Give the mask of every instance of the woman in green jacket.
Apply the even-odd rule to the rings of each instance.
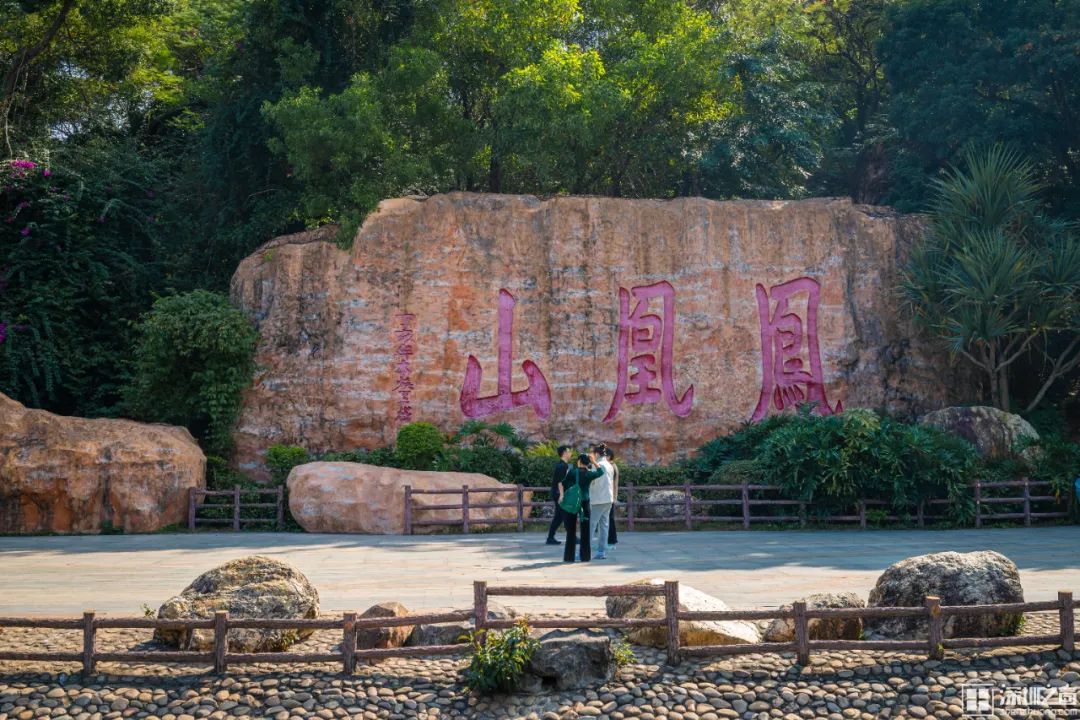
[[[562,481],[560,497],[560,504],[567,490],[575,485],[579,488],[582,500],[580,513],[566,516],[566,535],[564,551],[564,562],[574,562],[575,543],[580,545],[579,557],[582,562],[591,561],[591,538],[589,538],[589,487],[592,481],[605,473],[596,463],[595,459],[591,454],[579,454],[576,465],[570,469]],[[579,525],[581,529],[581,538],[576,537]]]

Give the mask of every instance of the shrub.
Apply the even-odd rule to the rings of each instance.
[[[949,505],[949,513],[957,520],[966,519],[968,509],[966,486],[976,462],[976,453],[971,445],[933,428],[905,424],[865,409],[853,409],[835,416],[821,417],[804,410],[789,422],[778,427],[760,444],[760,462],[766,482],[781,486],[787,496],[814,502],[820,512],[849,510],[860,498],[888,500],[898,510],[932,497],[945,497],[955,501]]]
[[[301,446],[276,444],[267,449],[265,463],[275,485],[284,485],[292,468],[310,462],[311,458],[309,452]]]
[[[687,461],[682,464],[688,473],[692,474],[692,481],[701,482],[708,481],[723,466],[733,461],[753,459],[758,456],[761,446],[774,431],[789,424],[794,419],[791,414],[770,416],[758,423],[745,422],[737,432],[718,437],[706,443]]]
[[[631,483],[637,487],[648,486],[664,486],[681,485],[691,480],[691,474],[682,466],[644,466],[624,465],[618,463],[621,487]]]
[[[513,691],[527,664],[538,647],[540,643],[530,635],[530,629],[526,618],[521,618],[514,627],[503,632],[483,631],[469,633],[468,640],[472,647],[469,667],[464,671],[464,684],[469,689],[482,694],[504,693]]]
[[[254,367],[253,356],[258,336],[250,321],[221,294],[198,290],[190,293],[159,298],[137,326],[138,341],[134,351],[134,374],[126,396],[129,408],[138,419],[186,426],[212,453],[225,454],[231,447],[231,431],[240,410],[241,393],[250,383]]]
[[[430,470],[436,458],[445,446],[445,440],[443,435],[434,425],[424,422],[417,422],[404,425],[399,429],[396,440],[395,452],[397,459],[403,468],[417,470]]]
[[[469,447],[453,447],[444,451],[436,461],[435,468],[442,471],[465,472],[483,474],[505,483],[518,483],[521,464],[521,458],[512,452],[484,442],[479,442]]]
[[[532,445],[527,448],[523,454],[527,457],[537,457],[548,458],[557,460],[559,458],[558,451],[558,443],[553,440],[547,440]]]

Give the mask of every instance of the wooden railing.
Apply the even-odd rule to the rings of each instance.
[[[857,650],[925,652],[930,659],[940,659],[948,649],[1054,645],[1070,653],[1075,651],[1075,608],[1080,606],[1069,592],[1059,592],[1057,601],[963,606],[942,606],[938,597],[927,596],[922,607],[880,607],[809,609],[803,601],[794,602],[790,610],[687,611],[679,609],[679,582],[666,580],[663,584],[640,584],[592,587],[489,586],[484,582],[474,582],[472,610],[398,617],[361,618],[354,612],[344,612],[340,618],[300,619],[230,618],[227,612],[218,612],[210,619],[99,618],[89,610],[81,618],[65,619],[0,617],[0,628],[41,628],[83,631],[80,652],[44,652],[0,651],[0,661],[35,662],[78,662],[86,674],[94,673],[99,662],[205,664],[222,674],[232,664],[340,663],[344,674],[354,673],[358,661],[390,658],[464,654],[471,644],[358,649],[357,636],[359,630],[469,621],[478,632],[512,627],[517,621],[488,619],[489,597],[664,597],[663,617],[640,618],[554,617],[529,620],[531,628],[625,629],[665,628],[668,663],[675,664],[688,657],[793,652],[799,665],[808,665],[813,650]],[[795,638],[789,642],[769,642],[681,647],[679,631],[681,621],[753,621],[783,619],[793,620]],[[1058,611],[1059,632],[1051,634],[988,638],[943,638],[944,624],[947,617]],[[342,639],[339,652],[275,652],[235,653],[228,650],[228,632],[232,629],[340,630]],[[209,651],[103,651],[96,648],[98,629],[213,629],[213,645]],[[875,619],[900,617],[925,618],[928,624],[927,640],[810,640],[810,619]]]
[[[189,489],[188,506],[188,530],[194,530],[197,524],[230,526],[233,531],[238,531],[246,524],[271,524],[278,530],[284,529],[284,488],[280,486],[274,489],[243,489],[237,484],[232,490],[214,491],[196,488]],[[198,511],[206,509],[231,510],[231,518],[198,517]],[[273,514],[268,513],[261,517],[241,517],[244,509],[274,510]],[[274,502],[241,502],[244,495],[254,495],[260,498],[270,496],[274,498]],[[231,502],[206,502],[206,498],[231,498]]]
[[[613,519],[632,531],[640,525],[657,524],[679,524],[691,531],[699,523],[739,523],[746,530],[754,523],[795,523],[804,528],[808,522],[852,522],[865,529],[870,523],[912,521],[919,527],[949,517],[940,509],[952,502],[947,499],[932,499],[914,506],[908,515],[896,514],[886,500],[863,499],[857,502],[851,513],[839,515],[808,515],[810,503],[800,500],[757,496],[782,491],[778,486],[744,482],[740,484],[692,484],[637,487],[629,482],[619,488],[619,497],[626,499],[618,507]],[[525,501],[525,493],[550,495],[550,488],[513,485],[497,488],[463,486],[459,489],[419,490],[406,485],[404,495],[405,534],[413,534],[414,528],[427,526],[458,527],[465,533],[478,526],[512,525],[522,532],[526,523],[549,523],[550,517],[532,517],[532,508],[550,506],[552,501]],[[1068,518],[1068,510],[1033,511],[1033,503],[1052,503],[1057,507],[1067,506],[1069,495],[1057,496],[1045,492],[1052,482],[1024,480],[997,482],[976,482],[971,486],[975,506],[974,525],[979,528],[987,521],[1022,520],[1027,527],[1035,520]],[[478,510],[513,507],[516,511],[514,520],[476,516]],[[418,495],[457,496],[458,503],[419,505],[414,501]],[[682,494],[681,499],[668,501],[647,501],[640,496],[658,490],[671,490]],[[509,502],[479,503],[469,500],[472,494],[501,494],[514,496]],[[461,511],[461,518],[416,520],[418,512]],[[1020,496],[990,497],[986,492],[998,488],[1021,488]],[[694,495],[713,492],[738,493],[737,498],[702,499]],[[1023,510],[1010,512],[988,512],[987,507],[995,505],[1013,505]],[[715,506],[734,506],[734,512],[721,515],[708,514],[707,509]],[[754,514],[754,509],[764,507],[790,510],[779,514]],[[652,508],[678,508],[673,512],[649,517]],[[882,513],[875,513],[875,508],[889,508]]]

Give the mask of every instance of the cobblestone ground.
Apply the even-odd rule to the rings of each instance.
[[[330,664],[280,668],[263,665],[236,667],[220,677],[185,666],[101,664],[98,675],[83,679],[72,664],[32,665],[0,662],[0,720],[117,720],[129,718],[171,720],[229,719],[312,720],[399,718],[455,718],[555,720],[590,717],[650,720],[714,720],[718,718],[831,718],[837,720],[887,718],[964,718],[960,686],[979,681],[1000,687],[1080,687],[1080,656],[1041,648],[1018,648],[950,653],[940,662],[909,654],[876,652],[815,653],[808,667],[795,666],[792,655],[748,655],[714,662],[687,662],[671,669],[657,649],[634,647],[638,662],[624,668],[612,682],[594,688],[535,696],[515,696],[492,699],[473,697],[460,684],[460,673],[465,664],[461,658],[394,660],[358,668],[356,676],[346,677]],[[80,647],[81,635],[73,631],[12,629],[0,633],[0,648],[29,650],[73,650]],[[115,631],[99,633],[101,649],[150,648],[149,631]],[[1056,614],[1031,614],[1024,629],[1025,635],[1057,632]],[[337,633],[325,630],[293,648],[324,652],[338,647]],[[1078,717],[1062,710],[1038,712],[997,710],[998,717]]]

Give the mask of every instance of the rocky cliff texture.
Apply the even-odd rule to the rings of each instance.
[[[0,533],[96,533],[108,526],[130,532],[148,532],[186,520],[189,487],[205,487],[205,456],[186,429],[163,425],[153,425],[121,420],[66,417],[26,407],[0,394]]]
[[[927,353],[898,314],[893,288],[899,258],[919,230],[918,219],[837,199],[796,201],[637,200],[454,193],[431,198],[386,200],[365,222],[349,251],[335,247],[330,229],[277,238],[243,261],[232,281],[232,297],[257,321],[262,338],[257,359],[261,371],[248,395],[236,435],[242,467],[258,474],[264,449],[274,443],[300,443],[316,451],[391,444],[400,423],[426,419],[450,431],[469,418],[508,422],[534,436],[576,442],[604,440],[637,462],[668,460],[739,424],[813,399],[821,413],[859,405],[919,414],[947,403],[951,382],[943,358]]]

